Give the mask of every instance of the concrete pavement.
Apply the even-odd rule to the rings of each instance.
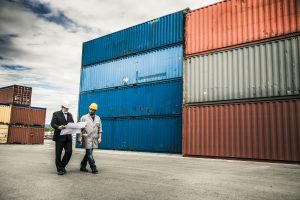
[[[72,159],[67,167],[68,173],[63,176],[57,176],[54,161],[54,143],[47,140],[45,145],[0,145],[0,199],[71,199],[166,199],[180,199],[184,200],[193,199],[273,199],[300,199],[300,165],[262,162],[182,157],[179,155],[127,152],[99,150],[94,151],[94,155],[100,174],[84,173],[79,171],[79,164],[84,154],[82,149],[74,149]]]

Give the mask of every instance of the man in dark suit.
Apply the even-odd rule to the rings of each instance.
[[[55,152],[56,156],[55,155],[56,165],[58,175],[62,175],[66,173],[66,169],[65,168],[69,161],[71,157],[72,153],[72,136],[71,134],[65,135],[60,135],[62,129],[64,129],[66,125],[70,122],[74,122],[71,112],[70,114],[68,111],[70,107],[70,103],[68,102],[64,102],[64,104],[60,107],[63,108],[59,111],[53,113],[53,116],[51,122],[51,126],[55,129],[54,133],[53,140],[56,144],[55,148]],[[65,151],[65,153],[62,159],[61,158],[63,148]]]

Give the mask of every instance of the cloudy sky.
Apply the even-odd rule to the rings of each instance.
[[[71,113],[77,118],[77,106],[78,101],[80,72],[82,43],[89,40],[174,12],[187,8],[194,9],[218,2],[220,0],[150,0],[146,1],[132,0],[87,0],[83,1],[77,0],[0,0],[0,87],[15,84],[19,84],[33,87],[32,106],[47,107],[47,117],[46,124],[50,122],[53,112],[59,109],[62,101],[69,100],[72,104]]]

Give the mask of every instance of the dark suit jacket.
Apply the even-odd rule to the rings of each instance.
[[[54,129],[53,141],[65,141],[67,138],[68,136],[68,139],[72,140],[72,136],[70,134],[68,135],[60,135],[61,130],[57,128],[61,125],[66,125],[70,122],[74,122],[73,118],[71,113],[67,113],[67,120],[66,120],[64,115],[62,111],[56,111],[58,112],[54,112],[53,115],[51,122],[51,125]]]

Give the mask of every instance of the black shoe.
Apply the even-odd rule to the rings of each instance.
[[[57,172],[58,175],[64,175],[64,172],[60,170],[60,171]]]
[[[93,175],[94,174],[97,174],[99,172],[97,171],[99,170],[96,169],[92,170]]]
[[[67,172],[65,168],[63,168],[62,171],[65,175]]]
[[[85,168],[80,168],[80,171],[84,172],[88,172],[89,171]]]

